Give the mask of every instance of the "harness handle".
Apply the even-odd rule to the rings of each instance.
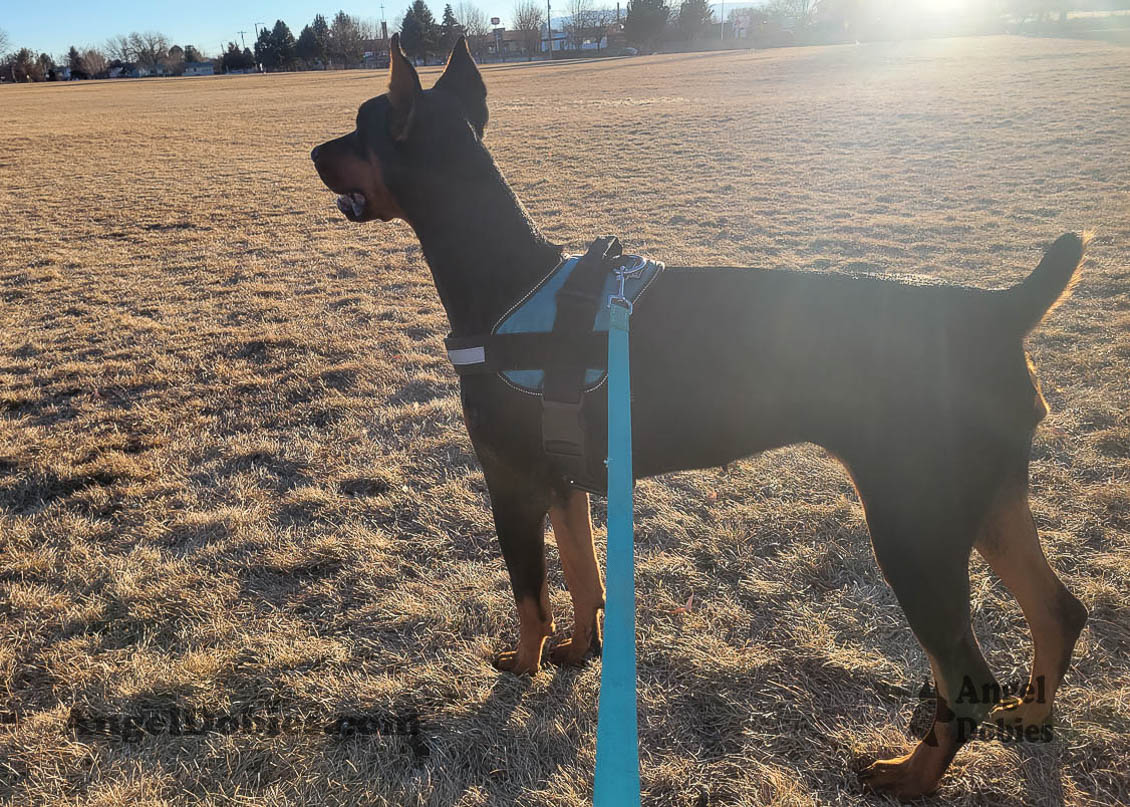
[[[604,236],[594,240],[555,295],[556,313],[552,334],[558,345],[560,362],[546,368],[543,385],[542,436],[543,449],[558,471],[571,483],[593,477],[593,469],[587,467],[586,432],[582,411],[584,379],[588,365],[579,344],[590,335],[609,269],[608,263],[622,256],[621,242],[615,236]]]

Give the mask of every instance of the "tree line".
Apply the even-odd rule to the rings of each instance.
[[[277,20],[274,25],[260,30],[253,49],[240,50],[236,44],[230,42],[220,61],[225,71],[254,68],[266,71],[349,68],[362,65],[367,50],[383,39],[382,32],[376,23],[340,11],[329,21],[320,14],[302,28],[297,37],[283,20]],[[445,6],[442,21],[437,23],[425,0],[416,0],[408,8],[398,26],[405,51],[421,60],[446,53],[461,34],[466,34],[481,55],[490,31],[484,12],[470,2],[460,2],[456,8]]]
[[[167,75],[180,75],[186,64],[208,60],[192,45],[181,46],[170,42],[164,35],[156,32],[138,32],[112,37],[101,47],[80,48],[73,45],[57,60],[45,52],[37,56],[27,47],[5,55],[8,36],[0,30],[0,77],[8,81],[36,81],[53,80],[66,68],[72,78],[105,78],[116,68],[137,67]]]
[[[217,72],[330,69],[360,66],[383,33],[375,22],[340,11],[329,21],[320,13],[295,36],[283,20],[260,30],[251,47],[241,47],[232,41],[216,59],[210,60],[192,45],[175,45],[161,32],[136,32],[111,37],[101,48],[72,46],[58,59],[25,47],[10,52],[8,36],[0,29],[0,78],[9,81],[41,81],[56,78],[65,67],[74,78],[105,78],[115,70],[143,68],[146,74],[179,75],[189,63],[212,61]],[[476,58],[483,59],[495,38],[482,10],[468,0],[446,4],[438,22],[425,0],[414,0],[396,24],[405,51],[418,62],[444,56],[460,35],[465,35]],[[629,0],[622,22],[625,40],[644,49],[654,49],[663,41],[692,41],[705,36],[717,23],[710,0],[683,0],[676,7],[665,0]],[[765,20],[790,31],[803,31],[823,20],[863,34],[870,18],[896,7],[898,0],[765,0],[755,11]],[[1124,0],[984,0],[979,10],[986,19],[1007,17],[1020,27],[1031,19],[1039,23],[1066,22],[1068,10],[1103,10],[1126,6]],[[560,32],[567,46],[578,52],[591,42],[598,52],[619,15],[601,5],[609,0],[566,0],[567,15]],[[547,21],[544,0],[515,0],[510,22],[522,52],[531,59],[542,53]]]

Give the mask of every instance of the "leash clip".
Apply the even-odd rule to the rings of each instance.
[[[614,271],[618,279],[618,291],[609,297],[609,306],[618,305],[626,309],[630,316],[633,312],[633,302],[625,296],[626,286],[626,280],[630,278],[637,278],[641,276],[648,263],[647,258],[637,255],[622,256],[631,261],[626,263],[621,263]]]

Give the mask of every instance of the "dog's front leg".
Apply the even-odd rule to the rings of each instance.
[[[574,625],[571,637],[560,642],[551,649],[551,661],[556,664],[578,665],[583,662],[590,648],[599,652],[601,643],[599,613],[604,607],[605,591],[594,548],[588,493],[573,489],[563,493],[554,495],[550,505],[549,515],[561,559],[565,578],[574,604]]]
[[[497,533],[515,597],[519,619],[519,640],[516,649],[499,653],[495,661],[496,668],[518,674],[536,674],[539,670],[545,640],[553,633],[554,625],[548,596],[544,540],[546,515],[549,507],[548,490],[537,485],[526,475],[504,468],[491,467],[484,461],[484,470],[489,490]]]

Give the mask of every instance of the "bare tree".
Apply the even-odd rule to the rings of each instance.
[[[807,27],[811,21],[817,4],[817,0],[771,0],[765,7],[765,12],[776,18],[786,27],[793,27],[798,30]]]
[[[107,40],[105,44],[105,51],[111,60],[117,60],[123,62],[129,62],[133,61],[133,52],[129,37],[125,35],[117,35]]]
[[[580,51],[585,40],[589,34],[589,16],[593,10],[593,0],[568,0],[566,7],[569,15],[565,27],[566,34],[574,50]]]
[[[380,21],[374,18],[364,18],[356,17],[355,20],[357,24],[358,32],[362,40],[376,40],[380,38]]]
[[[94,48],[89,48],[82,53],[81,59],[82,71],[92,78],[99,76],[107,70],[107,60],[103,54],[98,50]]]
[[[607,35],[609,28],[615,20],[615,11],[605,8],[593,8],[587,16],[587,25],[589,36],[596,45],[598,54],[600,51],[602,42]]]
[[[544,9],[538,0],[517,0],[514,7],[512,19],[515,30],[519,32],[528,60],[532,60],[534,53],[540,48],[541,34],[541,28],[545,22],[545,16]]]
[[[3,29],[0,29],[0,56],[3,56],[7,52],[10,42],[8,35]]]
[[[455,17],[460,22],[467,37],[470,48],[475,56],[480,59],[488,44],[490,29],[486,16],[480,8],[467,0],[462,0],[455,8]]]
[[[167,38],[162,34],[152,31],[142,33],[134,32],[129,35],[128,40],[133,61],[148,67],[156,66],[165,60],[169,46]]]

